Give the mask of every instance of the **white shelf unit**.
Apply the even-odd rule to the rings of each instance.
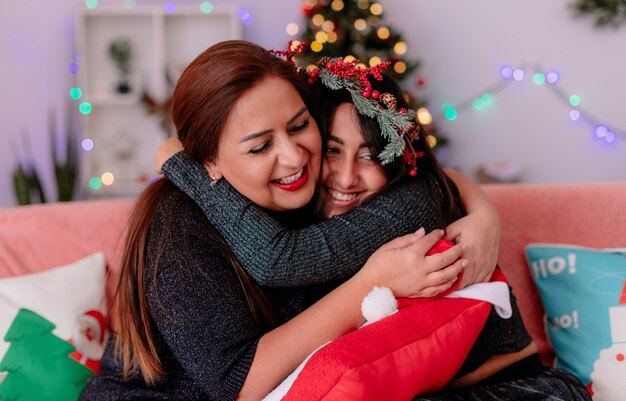
[[[95,9],[82,11],[77,15],[76,53],[80,67],[76,75],[76,86],[82,88],[83,96],[78,102],[90,102],[93,110],[87,115],[81,115],[82,137],[94,140],[94,150],[81,152],[81,185],[87,198],[131,197],[137,195],[145,186],[148,180],[155,175],[152,170],[154,155],[159,144],[169,135],[161,126],[161,116],[155,113],[150,114],[147,107],[141,100],[144,92],[159,102],[164,102],[171,94],[173,84],[185,67],[198,55],[212,45],[224,40],[242,38],[242,25],[237,16],[237,8],[229,6],[215,6],[210,13],[203,13],[198,5],[178,5],[174,12],[166,12],[162,5],[143,5],[131,9],[121,6],[101,6]],[[130,93],[118,93],[119,74],[115,64],[109,55],[110,42],[122,38],[130,40],[132,52],[131,71],[129,75]],[[112,185],[104,185],[98,190],[90,189],[89,182],[93,177],[100,177],[106,172],[111,172],[115,178]]]

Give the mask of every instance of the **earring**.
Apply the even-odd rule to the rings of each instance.
[[[220,180],[218,179],[213,178],[215,177],[210,176],[211,180],[210,185],[209,183],[210,187],[214,187],[217,183]]]

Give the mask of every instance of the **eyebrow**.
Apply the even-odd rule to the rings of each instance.
[[[258,132],[249,134],[240,139],[239,143],[242,143],[259,137],[270,133],[273,132],[273,129],[268,129]],[[291,124],[298,118],[307,111],[306,105],[305,107],[303,107],[297,112],[288,120],[287,125]]]
[[[340,138],[333,135],[329,135],[328,140],[336,142],[342,145],[344,145],[345,144],[343,140]],[[359,148],[368,148],[373,147],[373,144],[371,143],[364,143],[366,142],[359,144]]]

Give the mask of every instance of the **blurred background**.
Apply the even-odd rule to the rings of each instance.
[[[268,48],[285,49],[289,40],[306,40],[312,47],[298,62],[304,67],[319,55],[352,55],[368,66],[387,59],[411,100],[442,162],[481,182],[561,183],[626,181],[626,1],[607,2],[584,0],[528,0],[521,2],[442,0],[273,0],[153,1],[131,0],[71,0],[3,2],[0,17],[0,100],[0,207],[43,202],[134,196],[155,177],[151,170],[154,151],[161,141],[175,133],[167,116],[169,96],[179,74],[196,55],[215,42],[231,38],[243,38]]]

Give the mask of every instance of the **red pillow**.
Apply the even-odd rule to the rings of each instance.
[[[439,390],[449,382],[460,368],[482,329],[491,309],[489,302],[459,298],[412,299],[396,313],[345,335],[323,346],[310,357],[282,400],[314,401],[347,400],[377,401],[410,400],[417,394]],[[447,249],[454,244],[445,240],[435,246],[434,253]],[[457,288],[459,280],[454,284]]]

